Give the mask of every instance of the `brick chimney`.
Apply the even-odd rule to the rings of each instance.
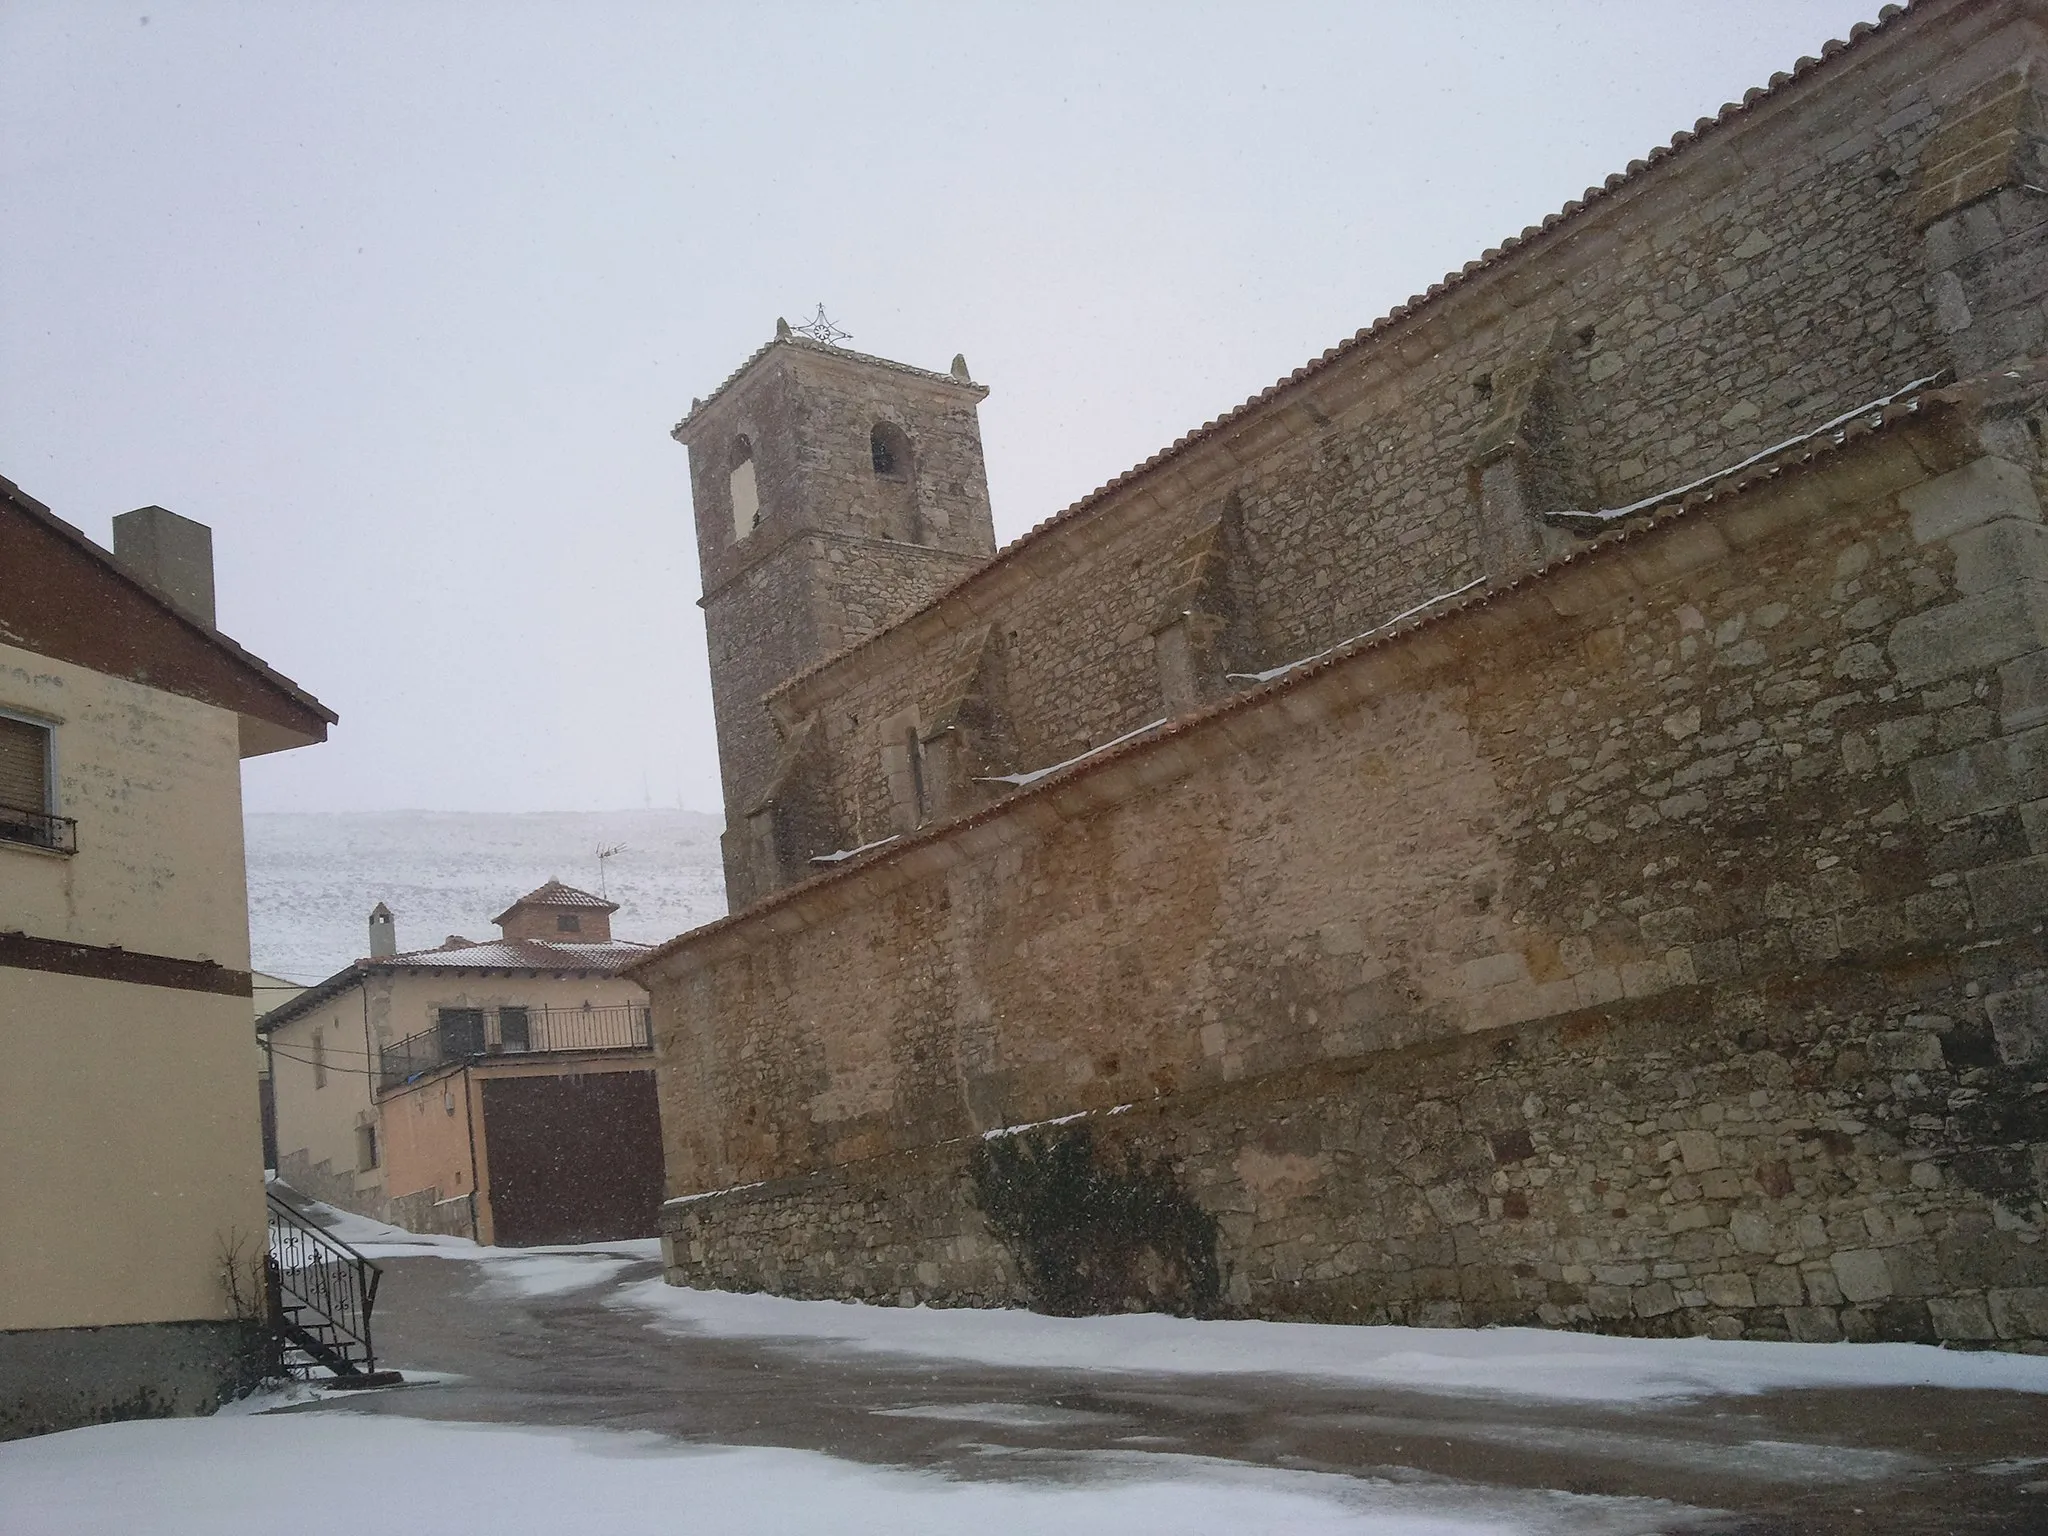
[[[118,560],[172,601],[183,613],[210,628],[215,627],[215,599],[211,529],[156,505],[117,515],[113,520],[113,552]]]
[[[384,903],[380,902],[372,909],[368,919],[369,955],[372,959],[389,958],[397,953],[394,915]]]

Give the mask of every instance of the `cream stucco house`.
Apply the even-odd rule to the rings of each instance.
[[[0,479],[0,1044],[0,1438],[111,1417],[206,1410],[233,1388],[252,1356],[262,1298],[250,1294],[266,1231],[257,1095],[249,1069],[251,986],[240,794],[240,759],[323,741],[333,713],[213,628],[211,533],[158,507],[116,517],[111,553],[8,482]]]
[[[528,1244],[653,1235],[663,1184],[645,992],[616,973],[648,950],[610,936],[611,901],[551,880],[496,917],[500,938],[478,943],[452,937],[436,949],[399,953],[392,913],[380,902],[368,920],[370,954],[269,1012],[258,1025],[271,1057],[280,1178],[303,1194],[415,1230],[471,1236],[485,1243]]]

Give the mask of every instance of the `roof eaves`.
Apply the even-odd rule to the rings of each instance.
[[[259,1017],[255,1023],[256,1033],[265,1035],[317,1008],[355,986],[375,966],[376,961],[358,960]]]
[[[306,690],[223,633],[192,618],[151,583],[143,579],[109,551],[5,477],[0,477],[0,495],[22,512],[105,567],[180,624],[193,631],[242,666],[256,673],[261,681],[330,724],[337,724],[340,717]]]
[[[880,367],[973,394],[979,400],[989,393],[986,386],[942,373],[798,336],[774,337],[753,352],[708,395],[695,401],[691,409],[671,431],[671,437],[680,441],[691,422],[724,394],[760,360],[777,347],[788,347]]]

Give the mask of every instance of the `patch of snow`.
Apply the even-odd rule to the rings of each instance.
[[[1435,1438],[1477,1442],[1544,1454],[1604,1459],[1719,1478],[1768,1483],[1818,1485],[1905,1478],[1929,1470],[1925,1459],[1906,1453],[1824,1443],[1772,1440],[1708,1440],[1693,1436],[1617,1432],[1611,1426],[1588,1427],[1492,1422],[1482,1419],[1427,1418],[1371,1413],[1341,1413],[1316,1416],[1307,1422],[1338,1428],[1425,1440]]]
[[[294,1203],[316,1225],[372,1260],[428,1257],[462,1260],[500,1266],[533,1276],[535,1289],[508,1275],[505,1287],[529,1295],[543,1295],[596,1283],[631,1263],[661,1258],[659,1238],[625,1239],[578,1244],[519,1247],[484,1246],[461,1236],[418,1233],[316,1201],[300,1198]],[[568,1279],[571,1274],[590,1273],[569,1268],[547,1268],[544,1261],[558,1257],[569,1263],[601,1258],[615,1261],[592,1280]]]
[[[1367,630],[1311,655],[1256,673],[1226,673],[1227,680],[1266,683],[1386,632],[1395,626],[1485,584],[1487,578],[1482,576],[1456,589],[1437,594]]]
[[[999,1127],[981,1133],[981,1139],[988,1141],[1025,1133],[1052,1126],[1068,1124],[1088,1117],[1091,1112],[1082,1111],[1043,1120]],[[1125,1109],[1131,1106],[1120,1106]]]
[[[1169,722],[1167,717],[1163,717],[1057,764],[1023,773],[977,777],[975,782],[1004,784],[1019,787],[1026,787],[1095,756],[1151,733]]]
[[[767,1181],[753,1181],[753,1182],[726,1187],[721,1189],[699,1192],[666,1200],[664,1206],[679,1206],[719,1196],[763,1187]]]
[[[992,1402],[917,1405],[895,1408],[870,1410],[878,1416],[957,1422],[983,1423],[1008,1428],[1055,1428],[1073,1425],[1129,1422],[1124,1416],[1048,1405]]]
[[[489,1283],[496,1290],[532,1298],[560,1295],[610,1282],[634,1263],[631,1259],[578,1254],[507,1254],[486,1265]]]
[[[611,1536],[672,1536],[679,1531],[719,1532],[721,1536],[817,1531],[843,1536],[905,1536],[1060,1532],[1062,1536],[1233,1536],[1252,1531],[1361,1536],[1508,1536],[1512,1533],[1623,1533],[1690,1523],[1691,1512],[1653,1501],[1516,1494],[1433,1480],[1401,1481],[1248,1467],[1195,1457],[1093,1452],[1045,1462],[1047,1477],[1019,1477],[1014,1461],[1000,1479],[967,1482],[928,1472],[874,1467],[804,1450],[684,1447],[648,1433],[512,1428],[326,1411],[252,1417],[139,1421],[88,1428],[0,1445],[0,1504],[10,1536],[91,1536],[144,1529],[156,1536],[210,1536],[271,1528],[285,1511],[296,1536],[356,1536],[368,1526],[392,1536],[459,1531],[519,1536],[595,1531]],[[361,1487],[362,1468],[432,1467],[432,1475],[407,1480],[402,1496]]]
[[[813,864],[830,865],[851,860],[865,853],[884,846],[897,840],[900,834],[892,835],[848,849],[834,851],[823,855],[812,856],[809,861]]]
[[[1943,375],[1939,373],[1916,379],[1886,395],[1850,409],[1820,425],[1682,485],[1666,489],[1622,507],[1587,511],[1563,511],[1544,515],[1557,520],[1584,519],[1609,523],[1639,514],[1675,500],[1722,479],[1833,432],[1837,432],[1858,419],[1880,411],[1899,400],[1935,383]]]
[[[883,1306],[692,1290],[650,1280],[622,1287],[610,1302],[646,1310],[657,1327],[720,1337],[744,1337],[845,1350],[970,1361],[1005,1368],[1214,1375],[1267,1374],[1444,1393],[1497,1394],[1564,1401],[1637,1402],[1826,1387],[1921,1387],[2048,1393],[2048,1357],[1903,1344],[1813,1344],[1703,1339],[1639,1339],[1524,1328],[1443,1329],[1183,1319],[1156,1314],[1061,1319],[1020,1310]]]

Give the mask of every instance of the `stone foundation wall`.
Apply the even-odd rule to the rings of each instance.
[[[336,1174],[327,1158],[315,1161],[302,1149],[281,1154],[277,1171],[280,1182],[308,1198],[384,1221],[386,1204],[380,1184],[366,1197],[359,1191],[355,1169]]]
[[[474,1237],[476,1231],[472,1213],[473,1195],[441,1198],[439,1188],[429,1188],[385,1201],[377,1218],[415,1233]]]
[[[2048,978],[2048,957],[2036,939],[1962,962],[1913,963],[1883,971],[1836,962],[1793,986],[1696,987],[1659,1000],[1400,1052],[1359,1067],[1292,1074],[1089,1119],[1106,1162],[1132,1151],[1169,1159],[1191,1197],[1218,1216],[1226,1314],[1319,1321],[1432,1325],[1530,1324],[1629,1333],[1806,1340],[1888,1339],[2048,1351],[2048,1251],[2036,1212],[2048,1175],[2048,1107],[2038,1089],[2003,1081],[1979,1001],[2019,977]],[[968,1139],[762,1186],[673,1202],[663,1212],[672,1284],[909,1304],[1024,1305],[1034,1300],[974,1202]]]
[[[129,1419],[204,1415],[260,1384],[268,1360],[266,1331],[251,1323],[194,1321],[93,1328],[0,1331],[0,1441]]]

